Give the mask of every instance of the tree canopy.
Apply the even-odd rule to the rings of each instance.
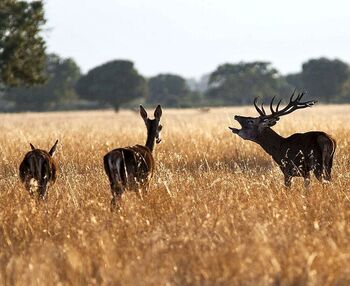
[[[30,85],[44,82],[44,76],[42,72],[45,65],[45,43],[40,33],[45,22],[43,3],[42,1],[31,1],[1,0],[0,5],[0,82],[7,86]]]
[[[343,86],[345,82],[349,79],[349,68],[347,64],[337,59],[333,60],[328,59],[324,58],[318,59],[312,59],[308,61],[302,65],[302,71],[301,75],[303,88],[307,90],[313,97],[316,97],[325,102],[330,102],[338,97],[342,91]]]
[[[145,80],[134,67],[133,62],[125,60],[114,60],[99,66],[91,70],[85,75],[80,78],[76,85],[76,90],[80,97],[89,100],[98,101],[104,103],[108,103],[118,110],[120,105],[131,101],[137,98],[144,97],[145,95]]]
[[[55,54],[49,54],[46,58],[44,74],[47,79],[45,83],[41,85],[37,85],[33,87],[17,87],[8,89],[5,94],[5,99],[15,102],[16,110],[32,110],[39,111],[51,109],[59,103],[71,100],[76,96],[74,88],[76,82],[80,77],[80,69],[72,59],[63,59]]]
[[[188,100],[190,95],[190,91],[186,84],[186,80],[180,76],[172,74],[159,74],[159,75],[152,77],[148,80],[148,91],[147,102],[154,104],[161,104],[172,107],[177,107],[181,106]]]
[[[280,77],[276,69],[275,69],[267,62],[255,62],[247,63],[239,62],[241,63],[235,64],[227,63],[219,66],[210,76],[209,81],[209,89],[207,93],[207,97],[214,101],[215,99],[218,104],[226,105],[243,104],[250,104],[253,98],[259,96],[263,97],[267,96],[270,97],[276,94],[281,86]]]

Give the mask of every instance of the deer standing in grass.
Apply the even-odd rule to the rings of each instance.
[[[162,129],[162,125],[160,125],[160,120],[162,113],[161,105],[158,105],[154,112],[155,119],[149,119],[146,111],[141,104],[140,109],[140,114],[145,123],[147,130],[147,139],[145,145],[136,145],[122,148],[118,148],[111,151],[104,156],[104,168],[110,182],[111,191],[113,197],[111,203],[112,207],[114,207],[120,199],[125,189],[137,191],[147,190],[149,182],[153,175],[155,163],[152,153],[155,141],[157,144],[161,142],[160,133]]]
[[[53,158],[58,143],[58,139],[49,151],[49,152],[39,149],[35,148],[30,142],[30,145],[32,150],[26,154],[23,160],[20,165],[19,170],[20,179],[22,183],[24,183],[26,189],[30,195],[34,195],[36,190],[40,199],[44,199],[46,195],[48,186],[52,185],[55,183],[57,175],[57,167],[55,162]]]
[[[297,110],[313,106],[316,101],[311,101],[301,102],[305,93],[303,92],[295,96],[295,91],[290,98],[289,102],[283,109],[279,110],[281,99],[277,104],[276,109],[273,108],[274,96],[270,103],[270,108],[271,114],[266,114],[263,103],[260,109],[257,105],[257,97],[254,101],[254,105],[260,117],[251,117],[235,116],[234,119],[238,121],[242,128],[240,129],[229,127],[233,133],[239,135],[242,139],[252,141],[260,145],[273,159],[279,166],[284,175],[284,182],[286,187],[290,187],[291,183],[292,177],[303,177],[306,189],[310,183],[310,172],[312,171],[319,181],[331,181],[331,172],[333,157],[336,147],[336,141],[330,136],[323,132],[315,131],[304,133],[297,133],[285,138],[278,134],[270,128],[276,124],[280,117],[291,113]]]

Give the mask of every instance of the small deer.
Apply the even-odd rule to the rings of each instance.
[[[58,142],[57,139],[55,143],[52,147],[49,152],[39,149],[35,148],[30,142],[31,151],[26,154],[23,160],[20,165],[19,170],[20,179],[22,183],[24,183],[26,189],[32,197],[36,190],[40,199],[44,199],[46,196],[48,186],[52,185],[55,183],[57,175],[57,167],[53,157],[55,153]]]
[[[271,114],[266,114],[263,103],[260,109],[257,105],[257,97],[254,101],[254,105],[260,117],[252,117],[234,116],[234,119],[239,122],[242,128],[240,129],[229,127],[233,133],[239,135],[242,139],[252,141],[260,145],[273,159],[279,166],[284,175],[284,185],[289,188],[291,184],[292,177],[303,177],[306,189],[310,183],[310,174],[311,170],[319,181],[330,181],[333,157],[336,147],[336,141],[329,135],[323,132],[315,131],[304,133],[297,133],[285,138],[281,136],[270,128],[276,124],[280,117],[291,113],[297,110],[313,106],[317,101],[311,101],[301,102],[305,92],[300,93],[295,96],[294,91],[287,105],[283,109],[279,110],[281,99],[274,110],[273,105],[275,97],[273,97],[270,103],[270,108]]]
[[[162,110],[160,105],[157,106],[154,112],[155,119],[149,119],[146,111],[141,104],[140,107],[140,114],[145,123],[147,130],[147,139],[145,145],[137,145],[114,149],[104,156],[104,168],[109,180],[112,194],[112,198],[111,203],[112,207],[116,206],[126,188],[127,189],[137,191],[147,191],[150,179],[152,178],[155,166],[155,162],[152,153],[154,147],[154,143],[160,143],[161,139],[160,134],[162,129],[162,125],[160,125],[160,119],[162,115]]]

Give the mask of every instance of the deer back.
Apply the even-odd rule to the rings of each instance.
[[[24,158],[20,165],[19,170],[20,178],[23,183],[29,180],[34,179],[39,182],[43,182],[47,183],[48,182],[53,183],[56,181],[57,173],[57,169],[55,161],[47,151],[38,149],[36,149],[27,153]]]
[[[133,146],[115,149],[106,154],[104,158],[104,164],[105,170],[111,182],[114,181],[120,181],[124,186],[129,185],[135,183],[144,183],[148,181],[153,175],[155,163],[152,153],[147,146],[140,145]],[[114,178],[115,174],[118,177]]]
[[[328,160],[332,158],[336,148],[336,141],[329,135],[323,132],[319,131],[311,131],[313,132],[301,133],[297,133],[290,136],[284,139],[281,148],[279,156],[280,156],[283,164],[283,160],[286,162],[290,162],[290,166],[298,167],[305,170],[307,172],[320,166],[324,165],[325,160]],[[275,160],[279,163],[279,160]]]

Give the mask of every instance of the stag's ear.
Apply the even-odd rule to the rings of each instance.
[[[32,150],[35,150],[36,149],[34,145],[31,143],[30,142],[30,146]]]
[[[148,117],[147,112],[143,106],[141,104],[140,107],[140,114],[144,121],[146,122],[146,121]]]
[[[261,127],[271,127],[275,125],[279,119],[280,118],[272,118],[268,119],[264,119],[261,124]]]
[[[55,144],[52,146],[49,152],[50,156],[53,157],[55,153],[58,142],[58,140],[56,140]]]
[[[160,120],[160,118],[162,115],[162,109],[160,105],[158,105],[155,110],[154,115],[155,118],[159,120]]]

